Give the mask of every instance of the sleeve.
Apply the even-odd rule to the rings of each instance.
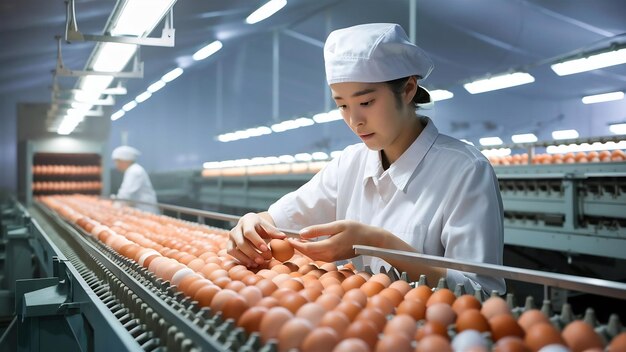
[[[142,176],[141,172],[136,172],[135,168],[128,168],[124,174],[122,183],[118,191],[117,196],[118,198],[129,199],[133,199],[133,195],[138,192],[142,184]]]
[[[298,189],[285,195],[269,207],[268,211],[277,226],[286,229],[299,230],[305,227],[313,225],[331,222],[336,220],[337,191],[338,185],[338,169],[340,156],[331,161],[309,181]]]
[[[444,257],[470,261],[501,265],[503,260],[503,208],[497,179],[493,169],[486,160],[476,160],[467,169],[460,173],[449,194],[444,206],[444,222],[441,240],[445,250]],[[452,270],[448,270],[447,279],[450,287],[454,287],[459,283],[463,284],[467,290],[471,287],[475,289],[479,283],[485,292],[490,294],[494,289],[503,295],[506,291],[506,286],[503,279]]]

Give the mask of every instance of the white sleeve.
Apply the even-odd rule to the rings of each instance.
[[[117,196],[118,198],[129,199],[133,199],[133,195],[141,188],[142,182],[142,173],[134,168],[129,167],[124,174],[122,183],[118,191]]]
[[[287,194],[270,206],[268,210],[277,227],[294,230],[296,231],[308,226],[326,223],[336,220],[336,213],[339,157],[332,160],[308,182],[295,191]]]
[[[445,257],[469,261],[502,265],[503,258],[503,209],[498,182],[492,167],[486,160],[477,160],[462,172],[453,183],[444,206],[444,222],[441,240],[445,250]],[[460,283],[464,284],[466,289],[478,282],[487,293],[495,290],[502,294],[506,293],[506,286],[503,279],[452,270],[448,270],[447,279],[451,288]]]

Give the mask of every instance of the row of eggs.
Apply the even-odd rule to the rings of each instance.
[[[89,166],[67,165],[33,165],[33,174],[36,175],[99,175],[101,172],[101,166]]]
[[[621,162],[626,161],[626,153],[621,150],[614,150],[612,151],[603,151],[599,152],[593,151],[587,153],[583,152],[574,153],[572,152],[564,154],[540,154],[534,155],[530,163],[534,165],[559,164],[590,163],[611,162]],[[527,165],[529,156],[525,153],[498,157],[500,156],[492,156],[488,158],[492,165],[497,166],[522,165]]]

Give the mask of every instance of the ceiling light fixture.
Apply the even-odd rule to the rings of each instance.
[[[626,134],[626,123],[618,123],[616,124],[610,124],[609,127],[610,132],[615,133],[613,134],[621,135]]]
[[[524,134],[517,134],[512,136],[511,138],[514,143],[532,143],[537,142],[538,139],[536,135],[532,133],[528,133]]]
[[[593,54],[580,58],[574,58],[551,65],[552,70],[558,75],[561,76],[584,72],[602,68],[626,63],[626,48],[617,49]]]
[[[620,100],[624,98],[624,93],[621,91],[616,91],[618,92],[613,92],[601,94],[586,96],[582,98],[582,102],[585,104],[589,104],[605,102],[611,101]]]
[[[556,140],[575,139],[579,137],[579,132],[573,129],[568,129],[570,130],[561,130],[553,131],[552,134],[552,138]]]
[[[516,72],[514,73],[495,76],[485,79],[477,80],[463,85],[468,92],[472,94],[476,94],[496,90],[517,86],[534,82],[535,80],[533,76],[527,73],[521,72]]]
[[[435,90],[433,90],[429,91],[431,99],[433,102],[446,100],[454,97],[453,93],[447,90],[439,89]]]
[[[222,42],[218,40],[216,40],[202,48],[192,55],[192,58],[196,61],[204,60],[205,59],[219,51],[223,46]]]
[[[287,0],[271,0],[260,7],[247,17],[245,21],[249,24],[254,24],[264,20],[268,18],[277,12],[281,9],[287,4]]]
[[[483,146],[489,146],[502,145],[503,143],[502,139],[498,137],[485,137],[479,139],[479,143]]]
[[[185,71],[181,68],[179,67],[170,71],[161,77],[161,80],[165,82],[166,83],[168,83],[179,77]]]

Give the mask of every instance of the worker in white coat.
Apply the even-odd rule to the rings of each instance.
[[[503,209],[497,178],[489,162],[476,148],[439,132],[433,121],[419,113],[421,104],[432,104],[429,93],[417,84],[431,73],[433,63],[424,51],[410,42],[404,30],[397,24],[368,24],[332,31],[325,44],[324,55],[327,81],[331,89],[333,98],[345,122],[363,142],[348,147],[301,188],[282,197],[265,212],[245,214],[231,231],[227,252],[248,266],[254,267],[264,262],[260,252],[268,251],[265,238],[286,238],[277,228],[300,229],[301,240],[288,239],[294,247],[314,260],[334,261],[352,258],[358,269],[368,264],[374,272],[392,266],[416,280],[424,273],[432,286],[443,276],[451,289],[462,283],[470,293],[480,285],[485,292],[497,291],[502,294],[506,289],[503,279],[395,260],[386,261],[373,257],[357,257],[352,245],[363,245],[414,252],[482,263],[501,264],[503,253]]]
[[[135,162],[141,153],[135,148],[128,146],[121,146],[114,149],[112,153],[112,158],[115,163],[116,169],[123,173],[123,180],[116,196],[117,198],[150,203],[157,203],[156,194],[147,173],[143,167]],[[159,210],[156,206],[147,204],[135,203],[130,202],[129,205],[141,210],[152,213],[159,214]]]

